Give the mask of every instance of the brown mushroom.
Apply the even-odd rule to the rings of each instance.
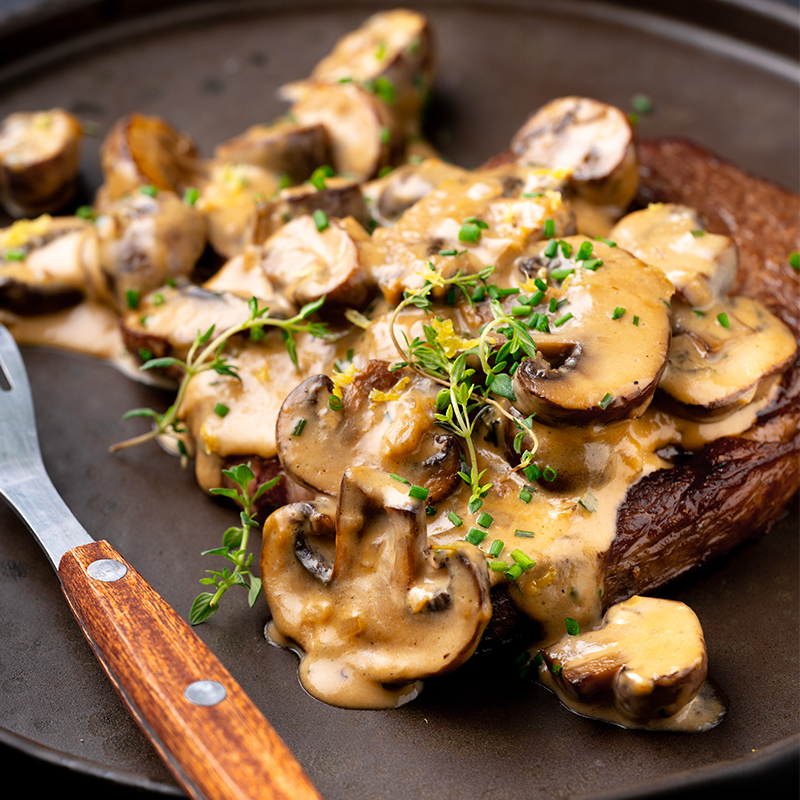
[[[270,125],[254,125],[241,134],[220,144],[214,149],[215,159],[222,162],[253,165],[273,173],[287,176],[294,184],[307,180],[314,170],[330,162],[330,143],[327,129],[322,124],[300,124],[287,118]]]
[[[246,234],[247,241],[257,244],[262,244],[285,224],[300,216],[323,212],[324,218],[331,217],[343,218],[352,217],[363,225],[367,223],[369,215],[358,183],[349,179],[338,177],[329,177],[324,179],[324,188],[318,188],[310,183],[283,189],[274,196],[260,200],[256,207],[256,211]]]
[[[417,695],[416,681],[451,671],[471,656],[491,615],[488,572],[483,554],[474,546],[464,543],[428,550],[424,503],[409,496],[395,480],[384,473],[364,467],[352,467],[344,473],[334,518],[330,501],[289,505],[272,514],[265,523],[260,568],[263,585],[277,632],[301,647],[300,680],[309,693],[333,705],[364,708],[397,705]]]
[[[332,166],[336,173],[360,182],[375,177],[382,168],[396,163],[402,146],[402,141],[397,123],[388,106],[377,96],[353,82],[331,84],[318,81],[302,83],[297,101],[291,108],[291,115],[302,125],[323,125],[329,133],[332,151]]]
[[[511,151],[519,163],[542,166],[552,169],[568,171],[570,184],[575,193],[594,205],[613,205],[624,209],[635,196],[638,184],[637,165],[632,126],[626,115],[617,108],[592,99],[571,96],[553,100],[534,113],[512,139]]]
[[[288,223],[270,238],[264,245],[265,256],[262,265],[265,274],[276,287],[282,290],[288,299],[300,306],[326,296],[326,306],[362,307],[370,298],[372,286],[363,265],[362,246],[369,243],[369,236],[354,218],[325,219],[323,226],[311,216],[302,216]]]
[[[62,109],[53,109],[45,112],[17,112],[6,117],[0,126],[0,203],[12,217],[36,216],[43,213],[57,211],[70,201],[75,194],[79,169],[79,149],[83,132],[79,121],[70,113]]]
[[[569,697],[584,703],[590,703],[610,694],[617,710],[627,719],[640,722],[659,717],[672,717],[697,696],[706,678],[707,670],[707,654],[701,625],[693,611],[681,602],[635,596],[606,611],[602,624],[597,630],[566,636],[542,651],[546,665],[559,688]]]
[[[137,191],[109,205],[105,213],[97,218],[96,227],[99,243],[97,263],[89,266],[97,296],[121,309],[133,307],[139,297],[164,285],[168,280],[189,276],[206,244],[206,226],[202,214],[196,209],[184,203],[172,192],[155,190],[148,193]]]
[[[52,313],[77,304],[86,294],[86,275],[83,267],[86,250],[91,250],[94,240],[94,232],[90,223],[76,217],[52,218],[46,215],[33,220],[19,220],[10,227],[0,231],[0,308],[22,316]]]
[[[407,9],[395,9],[374,14],[359,28],[341,38],[331,53],[320,61],[311,73],[311,80],[333,83],[350,80],[374,86],[377,81],[383,81],[393,94],[393,111],[399,120],[405,133],[413,133],[419,128],[419,117],[433,78],[434,61],[430,28],[425,16]],[[290,86],[283,93],[290,95],[297,89]]]
[[[668,363],[658,389],[677,414],[692,419],[721,419],[747,404],[764,397],[793,362],[797,353],[797,344],[791,330],[756,300],[732,296],[701,311],[683,303],[673,303],[673,339]]]
[[[556,310],[550,313],[547,333],[535,332],[538,356],[524,360],[513,377],[514,405],[526,416],[535,413],[536,419],[547,424],[571,424],[606,423],[643,414],[649,404],[667,363],[670,343],[670,322],[669,301],[673,288],[660,269],[648,265],[620,249],[582,237],[570,237],[564,241],[569,257],[557,241],[536,243],[517,265],[523,275],[542,275],[550,278]],[[591,259],[576,260],[584,243],[591,245]]]
[[[657,203],[629,214],[620,220],[608,234],[609,239],[641,260],[661,268],[673,284],[678,294],[687,302],[695,306],[703,307],[726,296],[735,280],[738,266],[738,252],[735,242],[729,237],[705,232],[705,221],[695,210],[683,205]]]
[[[390,372],[386,362],[372,361],[352,377],[352,382],[342,391],[325,375],[308,378],[289,394],[281,407],[276,427],[279,458],[286,472],[299,483],[315,491],[335,496],[346,467],[364,465],[398,475],[400,479],[428,490],[428,502],[433,503],[450,493],[457,484],[461,460],[461,450],[456,438],[437,429],[433,420],[435,391],[429,381],[411,377],[402,371]]]
[[[105,181],[98,197],[100,207],[117,200],[142,185],[149,185],[161,190],[169,190],[181,193],[189,186],[196,184],[200,167],[193,142],[189,136],[179,131],[160,118],[135,113],[126,116],[116,123],[107,135],[102,148],[102,163]]]

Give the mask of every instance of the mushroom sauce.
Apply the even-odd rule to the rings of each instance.
[[[177,414],[184,428],[161,436],[194,457],[197,481],[205,491],[223,485],[226,464],[254,459],[283,471],[283,496],[265,523],[260,575],[272,613],[270,640],[298,651],[303,686],[320,700],[354,708],[391,707],[415,698],[425,678],[452,670],[473,654],[492,617],[491,596],[500,591],[529,625],[529,665],[570,709],[624,726],[694,731],[710,729],[724,717],[724,702],[706,680],[707,658],[700,623],[685,605],[635,596],[608,609],[603,587],[620,506],[635,483],[719,439],[746,433],[775,398],[783,373],[796,356],[796,341],[784,324],[754,300],[728,296],[736,274],[737,248],[730,238],[705,232],[702,218],[691,208],[658,203],[624,216],[638,183],[632,129],[622,111],[586,98],[560,98],[536,112],[516,135],[507,154],[475,172],[444,163],[419,139],[420,88],[432,80],[428,22],[410,11],[380,13],[340,43],[308,79],[285,88],[294,115],[220,145],[214,159],[203,163],[187,137],[156,118],[132,115],[113,129],[104,148],[105,183],[87,220],[40,217],[0,231],[0,317],[19,341],[64,347],[110,360],[125,369],[156,354],[186,359],[202,331],[231,329],[253,313],[250,298],[274,320],[289,320],[311,302],[327,329],[286,335],[265,326],[256,340],[233,336],[224,351],[239,376],[203,371],[188,381]],[[207,242],[226,263],[201,286],[191,282],[192,269]],[[63,159],[48,155],[61,170],[75,149],[68,135]],[[61,123],[54,140],[75,130]]]

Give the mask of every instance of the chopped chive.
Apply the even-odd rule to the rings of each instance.
[[[595,238],[595,241],[603,242],[607,246],[612,247],[616,247],[617,245],[616,243],[606,238],[599,236]]]
[[[696,316],[701,318],[707,316],[706,312],[700,309],[692,309],[692,311]]]
[[[175,280],[172,276],[170,276],[165,281],[166,285],[172,288],[176,288],[177,284]]]
[[[522,551],[518,549],[514,549],[510,554],[513,560],[520,565],[526,570],[533,568],[537,564],[532,558]]]
[[[590,259],[592,255],[593,247],[591,241],[584,241],[580,246],[575,259],[583,261]]]
[[[385,165],[379,170],[378,175],[379,178],[383,178],[393,172],[394,169],[395,168],[389,165]]]
[[[153,358],[153,355],[151,351],[145,348],[140,348],[138,352],[140,357],[143,362],[147,362]]]
[[[535,535],[534,532],[520,529],[516,529],[514,536],[520,538],[534,538]]]
[[[416,485],[412,485],[409,491],[409,497],[422,501],[426,500],[430,492],[430,490],[424,487]]]
[[[214,408],[214,413],[220,417],[223,418],[228,414],[230,409],[222,403],[218,402]],[[304,425],[306,420],[301,420]],[[299,433],[294,433],[294,435],[299,435]],[[294,429],[297,431],[297,428]]]
[[[632,321],[635,326],[639,326],[639,322],[640,320],[639,316],[635,315],[634,316]]]
[[[328,405],[332,410],[337,411],[342,408],[342,399],[335,395],[331,395],[328,401]]]
[[[532,493],[526,489],[522,489],[519,494],[519,498],[525,503],[530,503],[532,497]]]
[[[436,508],[432,506],[427,506],[426,509],[426,515],[431,516],[435,515],[436,513]]]
[[[387,50],[387,46],[385,41],[380,41],[377,48],[375,55],[376,60],[382,60],[386,55]]]
[[[459,251],[453,248],[454,249],[440,250],[438,254],[441,256],[458,256]]]
[[[297,423],[292,433],[293,436],[297,437],[301,436],[305,427],[307,423],[307,419],[300,419]]]
[[[512,307],[511,312],[513,317],[522,317],[529,316],[532,312],[528,305],[518,305]]]
[[[395,86],[391,80],[382,76],[378,76],[371,85],[375,94],[388,105],[394,105],[396,98],[396,91]]]
[[[138,307],[140,294],[138,290],[131,289],[126,291],[126,304],[128,309],[135,309]]]
[[[148,196],[153,198],[158,195],[158,190],[155,186],[151,185],[144,185],[139,187],[140,193]]]
[[[553,664],[551,668],[551,673],[555,676],[556,676],[560,675],[563,670],[563,666],[560,664]]]
[[[558,247],[558,243],[556,239],[551,239],[544,250],[544,255],[549,258],[552,258],[556,256]]]
[[[389,473],[390,477],[402,483],[407,485],[411,485],[411,482],[403,477],[395,473]]]
[[[558,308],[558,302],[556,298],[555,297],[551,297],[549,304],[549,312],[551,313],[555,312]]]
[[[542,196],[542,192],[523,192],[521,196],[526,199],[531,199],[538,198]]]
[[[524,468],[523,471],[526,476],[528,480],[532,482],[537,480],[541,477],[542,473],[540,468],[535,464],[530,464]]]
[[[490,527],[494,520],[494,518],[486,512],[484,510],[479,516],[477,520],[477,524],[482,527],[486,528]]]
[[[158,293],[153,296],[153,305],[158,306],[165,304],[165,299],[161,293]]]
[[[473,224],[477,225],[480,229],[488,229],[489,225],[485,221],[481,220],[474,216],[470,216],[462,220],[463,224]]]
[[[286,189],[292,185],[292,181],[291,177],[287,174],[281,174],[279,180],[279,190]]]
[[[559,268],[551,271],[550,275],[554,280],[558,280],[560,281],[566,279],[569,275],[573,274],[575,270],[572,268],[563,267],[565,268]]]
[[[25,259],[26,253],[23,248],[11,248],[6,250],[4,254],[4,259],[8,261],[22,261]]]
[[[633,110],[643,115],[650,114],[653,110],[653,102],[646,94],[638,93],[632,96],[631,101],[631,106]]]
[[[481,228],[477,225],[473,223],[468,223],[463,225],[462,225],[459,231],[459,241],[477,243],[481,237]]]
[[[691,231],[691,235],[696,238],[698,238],[704,236],[706,232],[705,231],[701,229],[696,229],[698,230],[693,230]]]
[[[489,555],[495,558],[501,553],[504,547],[504,541],[497,539],[492,542],[489,551]]]
[[[456,527],[460,527],[463,525],[463,521],[458,515],[451,511],[447,515],[450,522]]]
[[[571,258],[573,250],[572,246],[567,242],[563,240],[559,240],[559,244],[562,254],[566,258]]]
[[[542,471],[542,476],[546,481],[551,482],[555,481],[557,475],[557,471],[553,468],[548,466]]]
[[[313,212],[313,220],[319,232],[323,231],[329,227],[329,221],[326,213],[322,209],[318,209]]]
[[[595,512],[597,508],[597,500],[594,495],[589,492],[582,498],[577,502],[585,509],[591,513]]]
[[[580,628],[578,622],[573,618],[566,618],[565,622],[567,633],[570,635],[576,635],[580,634]]]
[[[522,566],[517,563],[515,563],[506,570],[504,574],[509,580],[514,581],[518,579],[522,574],[524,570]]]
[[[346,76],[338,79],[339,84],[340,83],[349,83],[353,81],[353,77]]]
[[[796,271],[800,271],[800,252],[792,252],[789,254],[788,261],[789,265]]]
[[[555,236],[555,223],[553,219],[547,219],[544,221],[543,232],[543,236],[546,238],[551,238]]]
[[[621,318],[625,314],[626,310],[624,307],[616,307],[611,315],[611,320],[617,320]]]
[[[534,279],[534,283],[537,287],[537,288],[543,292],[546,292],[549,288],[547,283],[540,278]]]
[[[318,191],[323,191],[327,188],[326,184],[327,172],[322,168],[317,168],[312,173],[309,179],[309,183]]]
[[[570,312],[567,313],[554,322],[555,327],[559,327],[564,324],[568,321],[573,318],[573,314]]]
[[[200,193],[198,189],[194,187],[187,187],[183,195],[183,201],[186,205],[190,206],[194,206],[198,199],[199,199]]]
[[[476,546],[484,540],[488,534],[486,531],[482,531],[477,528],[472,527],[469,531],[465,537],[465,541]]]
[[[726,313],[723,312],[717,315],[717,319],[720,325],[726,329],[730,328],[730,323],[728,317]]]
[[[391,137],[391,130],[385,126],[381,128],[380,135],[380,140],[382,144],[389,144]]]
[[[508,561],[493,561],[488,563],[489,569],[497,572],[502,571],[506,571],[508,568]]]
[[[591,259],[582,262],[583,268],[592,271],[596,271],[603,266],[604,262],[600,259]]]
[[[529,297],[528,303],[531,307],[539,304],[545,297],[545,293],[540,290],[536,290],[538,291]]]
[[[614,398],[610,393],[606,393],[606,394],[601,400],[599,404],[604,411],[610,405]]]
[[[96,220],[96,215],[92,206],[88,205],[82,205],[76,209],[75,214],[77,217],[91,221]]]

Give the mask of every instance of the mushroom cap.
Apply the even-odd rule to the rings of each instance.
[[[524,360],[513,377],[514,405],[526,416],[536,414],[537,419],[547,424],[572,424],[605,423],[642,414],[649,405],[667,363],[670,344],[669,300],[674,289],[660,269],[648,265],[619,248],[578,236],[564,239],[573,255],[566,259],[559,246],[556,256],[548,257],[545,252],[549,242],[535,243],[517,265],[523,273],[549,274],[552,284],[560,282],[552,277],[554,270],[573,270],[563,280],[556,295],[564,302],[554,314],[573,316],[547,333],[535,333],[534,338],[538,348],[537,357]],[[594,270],[585,268],[574,257],[586,241],[593,245],[593,258],[602,260],[602,265]],[[616,308],[625,309],[621,318],[611,319]]]
[[[334,521],[330,501],[289,505],[273,513],[265,523],[261,561],[261,578],[278,632],[302,647],[300,681],[311,694],[334,705],[366,708],[397,704],[398,694],[385,692],[384,685],[401,686],[455,669],[472,654],[491,614],[488,572],[483,554],[475,546],[463,543],[430,551],[427,547],[424,503],[409,496],[398,482],[383,472],[355,466],[344,473]]]

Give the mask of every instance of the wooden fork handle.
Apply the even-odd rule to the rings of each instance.
[[[186,792],[199,800],[322,800],[285,744],[228,672],[191,629],[107,541],[97,541],[65,552],[58,569],[63,591],[88,640],[126,705]],[[197,705],[213,701],[221,693],[225,698],[212,705]],[[112,579],[124,569],[122,577]]]

